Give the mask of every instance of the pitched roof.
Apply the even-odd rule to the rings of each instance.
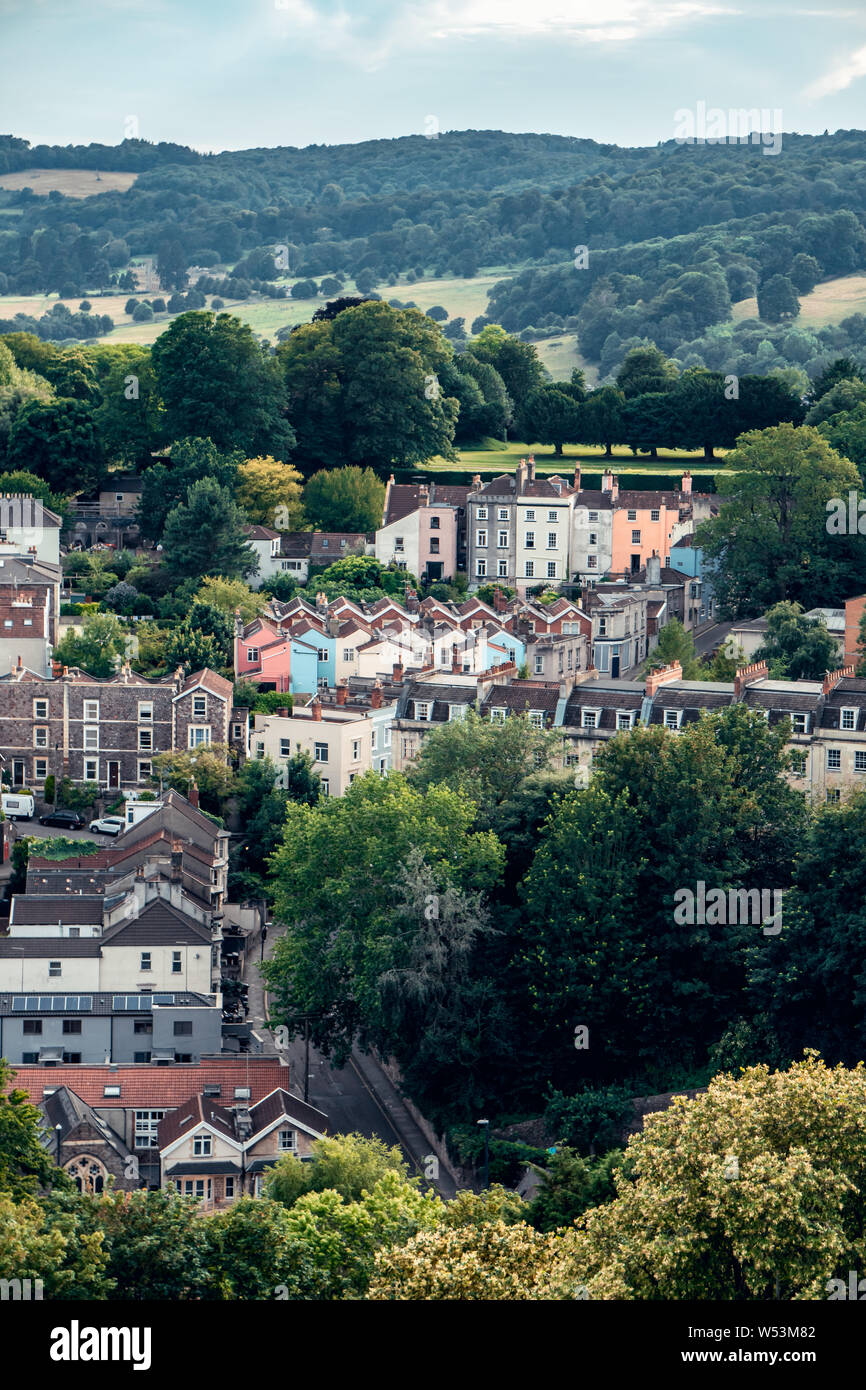
[[[204,668],[189,675],[175,698],[179,698],[199,686],[224,699],[231,699],[233,695],[233,686],[230,682],[209,668]]]
[[[224,1136],[236,1141],[232,1112],[213,1098],[198,1093],[181,1103],[160,1121],[158,1129],[158,1142],[160,1149],[164,1149],[186,1133],[205,1123]]]
[[[241,1104],[254,1104],[287,1082],[288,1072],[278,1059],[246,1056],[206,1058],[197,1063],[178,1063],[168,1066],[141,1064],[125,1066],[110,1064],[66,1064],[49,1067],[35,1066],[18,1066],[8,1088],[26,1090],[36,1102],[41,1101],[43,1089],[67,1086],[86,1103],[100,1108],[133,1107],[173,1108],[207,1087],[218,1085],[221,1089],[220,1101],[233,1103],[235,1088],[250,1088],[251,1096]],[[104,1098],[105,1086],[120,1086],[120,1097]]]
[[[104,899],[103,895],[72,894],[20,894],[13,897],[10,918],[10,926],[45,925],[61,922],[65,925],[101,925],[103,920]]]
[[[100,939],[105,946],[162,945],[202,942],[211,943],[212,933],[210,929],[201,925],[197,920],[181,912],[163,899],[157,898],[145,906],[138,916],[118,923],[107,930]]]
[[[282,1116],[292,1119],[319,1133],[327,1132],[327,1117],[323,1112],[291,1095],[281,1086],[256,1104],[250,1107],[250,1114],[253,1124],[252,1137],[260,1133]]]
[[[253,524],[242,528],[243,533],[248,541],[271,541],[280,537],[280,533],[276,531],[259,524]]]

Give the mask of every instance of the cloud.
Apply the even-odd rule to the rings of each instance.
[[[465,36],[573,38],[591,42],[622,42],[678,24],[737,12],[712,0],[608,0],[603,8],[594,0],[534,0],[530,5],[524,0],[468,0],[464,3],[442,0],[427,10],[431,35],[438,38]]]
[[[856,80],[866,75],[866,46],[857,50],[846,59],[807,87],[804,94],[811,99],[816,100],[836,94],[846,89]]]
[[[623,43],[672,27],[719,16],[732,17],[742,12],[721,0],[607,0],[603,9],[596,0],[509,0],[419,0],[395,10],[390,3],[374,4],[363,12],[347,10],[342,0],[272,0],[279,30],[285,38],[303,35],[317,49],[370,69],[399,54],[463,39],[569,41],[588,43]]]

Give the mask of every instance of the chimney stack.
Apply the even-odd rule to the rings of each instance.
[[[62,673],[62,664],[58,661],[54,660],[52,663],[52,676],[54,680],[59,679]],[[19,661],[20,663],[20,656]]]
[[[536,467],[534,455],[530,455],[528,459],[528,483],[535,483]]]
[[[459,646],[456,644],[452,644],[452,657],[451,670],[454,675],[460,673],[462,665]]]
[[[199,804],[199,790],[195,781],[193,780],[190,784],[188,791],[188,795],[187,799],[192,806],[198,808]]]
[[[854,665],[848,665],[837,669],[832,672],[826,671],[823,679],[822,688],[822,693],[828,696],[841,679],[854,677],[855,673],[855,669]]]
[[[508,601],[504,593],[501,588],[497,586],[494,590],[493,595],[493,605],[494,609],[497,613],[501,613],[505,611],[507,607]]]
[[[649,674],[646,679],[645,695],[652,698],[662,686],[682,679],[682,668],[680,662],[676,661]]]
[[[383,694],[381,683],[376,679],[370,693],[370,705],[371,709],[381,709]]]
[[[602,481],[601,485],[602,491],[607,492],[611,491],[613,483],[613,475],[611,470],[606,467],[602,475]]]
[[[660,584],[661,558],[654,549],[650,558],[648,558],[646,564],[646,582],[649,584]]]
[[[396,684],[402,683],[404,675],[404,669],[401,663],[395,663],[393,667],[393,682]]]
[[[314,721],[322,721],[322,705],[317,696],[310,705],[311,717]]]
[[[690,494],[692,491],[692,476],[690,470],[688,470],[683,473],[681,481],[681,491],[686,494]]]
[[[580,492],[581,488],[581,468],[580,464],[576,464],[574,470],[573,487],[575,492]]]
[[[336,700],[338,705],[345,705],[347,700],[348,691],[345,683],[339,683],[336,688]]]
[[[525,458],[521,458],[516,470],[516,490],[518,494],[522,494],[526,486],[527,472],[527,462]]]
[[[619,485],[618,476],[613,475],[611,479],[611,498],[613,502],[617,501],[619,494]]]
[[[425,508],[429,506],[429,489],[426,484],[422,484],[419,488],[419,506]]]
[[[290,717],[290,709],[287,707],[282,707],[277,710],[277,714],[279,717],[288,718]]]
[[[748,686],[768,677],[768,666],[766,661],[756,662],[736,670],[734,686],[735,699],[740,699]]]
[[[480,489],[482,485],[480,474],[477,473],[472,476],[471,485],[473,489]]]

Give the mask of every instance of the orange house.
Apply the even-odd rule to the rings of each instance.
[[[602,480],[602,491],[610,492],[613,505],[611,574],[628,576],[642,569],[653,554],[659,555],[665,564],[672,545],[691,528],[691,474],[683,474],[681,492],[662,492],[638,490],[620,491],[617,477],[606,471]]]

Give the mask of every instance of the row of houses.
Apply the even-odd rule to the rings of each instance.
[[[250,528],[246,537],[260,559],[257,583],[286,572],[305,585],[315,565],[326,565],[346,554],[371,554],[384,565],[404,569],[428,584],[452,579],[458,571],[467,573],[472,588],[497,580],[522,594],[543,584],[558,588],[576,581],[587,587],[602,579],[637,575],[654,553],[669,562],[672,553],[718,505],[718,498],[693,492],[691,472],[684,472],[678,490],[620,490],[618,476],[605,469],[599,489],[584,489],[579,465],[570,478],[537,476],[534,457],[520,461],[514,474],[504,474],[484,484],[477,473],[468,486],[435,483],[397,484],[392,475],[387,484],[381,527],[369,534],[284,533],[261,526]]]
[[[310,753],[326,794],[341,796],[356,777],[366,772],[405,771],[419,755],[424,740],[436,727],[465,718],[469,709],[495,723],[521,713],[536,727],[554,731],[562,740],[554,760],[559,767],[573,770],[578,783],[586,783],[599,750],[614,736],[640,726],[660,726],[674,733],[707,714],[739,702],[763,715],[772,724],[790,721],[791,779],[813,801],[837,801],[866,776],[866,680],[856,677],[852,665],[826,674],[822,681],[782,681],[770,679],[766,662],[742,667],[733,682],[685,681],[678,662],[639,680],[610,679],[593,669],[557,680],[519,678],[514,662],[483,673],[394,670],[390,679],[372,681],[351,676],[343,687],[319,691],[306,705],[269,715],[255,715],[250,734],[250,756],[284,763],[299,746]]]
[[[207,668],[185,676],[181,667],[172,676],[150,680],[132,671],[127,663],[112,677],[99,679],[77,668],[65,668],[54,662],[50,677],[29,669],[19,656],[11,670],[0,678],[0,758],[11,785],[42,789],[48,776],[96,784],[108,791],[149,786],[153,774],[154,758],[160,753],[220,745],[246,750],[248,712],[234,710],[232,683]]]
[[[314,1142],[327,1133],[327,1116],[289,1093],[289,1068],[276,1059],[211,1057],[172,1066],[103,1064],[97,1065],[19,1066],[11,1084],[26,1093],[42,1114],[46,1149],[82,1192],[100,1193],[112,1184],[117,1191],[170,1187],[199,1200],[204,1209],[224,1209],[243,1196],[260,1196],[267,1170],[287,1154],[309,1160]]]

